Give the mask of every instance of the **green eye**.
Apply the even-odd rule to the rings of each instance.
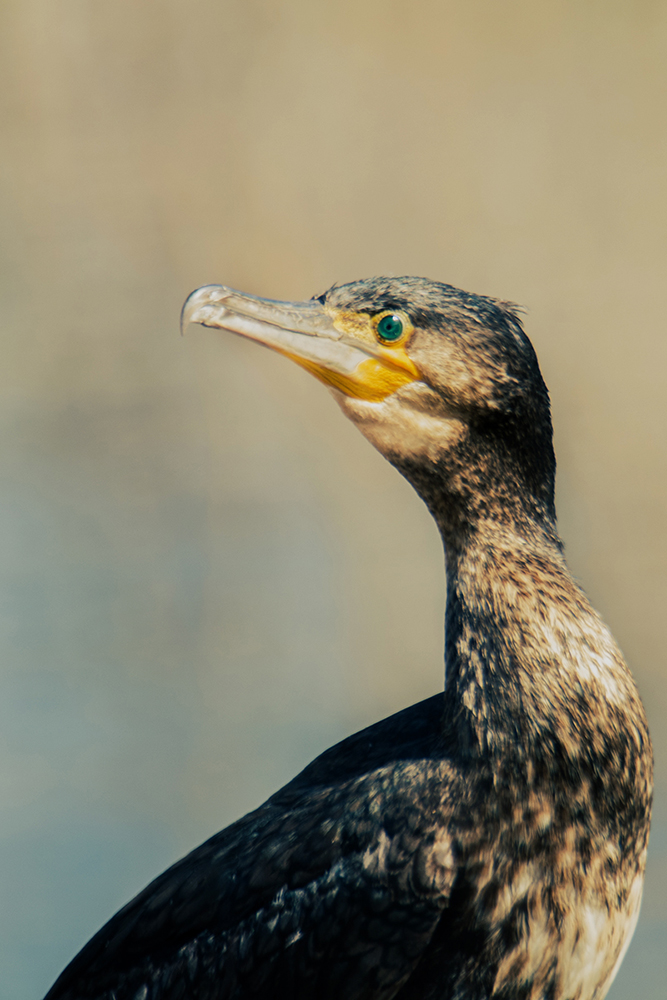
[[[403,322],[399,316],[395,314],[388,314],[381,318],[377,325],[377,331],[379,336],[386,341],[395,341],[399,339],[403,333],[404,327]]]

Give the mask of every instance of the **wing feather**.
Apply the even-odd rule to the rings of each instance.
[[[428,943],[448,899],[456,872],[448,828],[456,781],[447,761],[413,752],[387,760],[382,731],[375,726],[353,738],[356,748],[343,741],[263,806],[201,845],[157,878],[104,926],[66,969],[45,1000],[175,1000],[180,996],[212,997],[391,997],[406,979]],[[373,745],[379,768],[358,767],[359,736]]]

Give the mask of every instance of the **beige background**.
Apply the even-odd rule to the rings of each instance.
[[[553,397],[561,526],[572,567],[612,626],[636,674],[649,711],[657,756],[657,799],[648,884],[638,933],[610,997],[663,998],[667,970],[667,673],[665,666],[666,531],[667,6],[648,0],[146,0],[3,0],[0,10],[2,362],[0,366],[1,693],[0,714],[0,998],[37,998],[95,927],[168,863],[262,799],[322,748],[353,730],[438,689],[442,682],[443,569],[438,536],[418,498],[345,421],[323,387],[276,355],[228,336],[195,329],[182,341],[176,324],[182,301],[194,286],[217,280],[269,297],[306,298],[333,283],[381,273],[425,275],[521,303]]]

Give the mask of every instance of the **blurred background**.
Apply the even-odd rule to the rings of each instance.
[[[554,401],[560,523],[572,568],[612,627],[635,673],[650,716],[657,759],[657,793],[646,891],[639,930],[609,997],[664,998],[667,955],[666,531],[667,380],[664,294],[667,259],[667,8],[662,0],[240,0],[58,0],[5,0],[0,9],[0,276],[2,344],[0,371],[0,939],[0,1000],[37,999],[93,931],[165,866],[262,800],[332,741],[442,688],[443,559],[438,534],[416,495],[344,419],[326,390],[297,367],[252,343],[196,327],[178,337],[182,300],[197,285],[218,281],[269,297],[307,298],[334,283],[379,274],[418,274],[521,303]]]

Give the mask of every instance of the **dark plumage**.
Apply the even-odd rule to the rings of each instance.
[[[434,515],[445,542],[447,575],[445,691],[351,737],[322,755],[261,807],[209,840],[154,881],[94,936],[52,987],[47,1000],[221,1000],[286,997],[325,1000],[455,1000],[596,1000],[605,995],[632,932],[640,903],[651,807],[652,754],[645,716],[634,683],[609,632],[568,572],[557,533],[554,505],[555,470],[548,396],[533,350],[512,307],[422,278],[370,280],[337,287],[307,305],[266,303],[214,285],[196,292],[185,305],[184,318],[256,338],[287,354],[331,386],[344,412],[413,485]]]

